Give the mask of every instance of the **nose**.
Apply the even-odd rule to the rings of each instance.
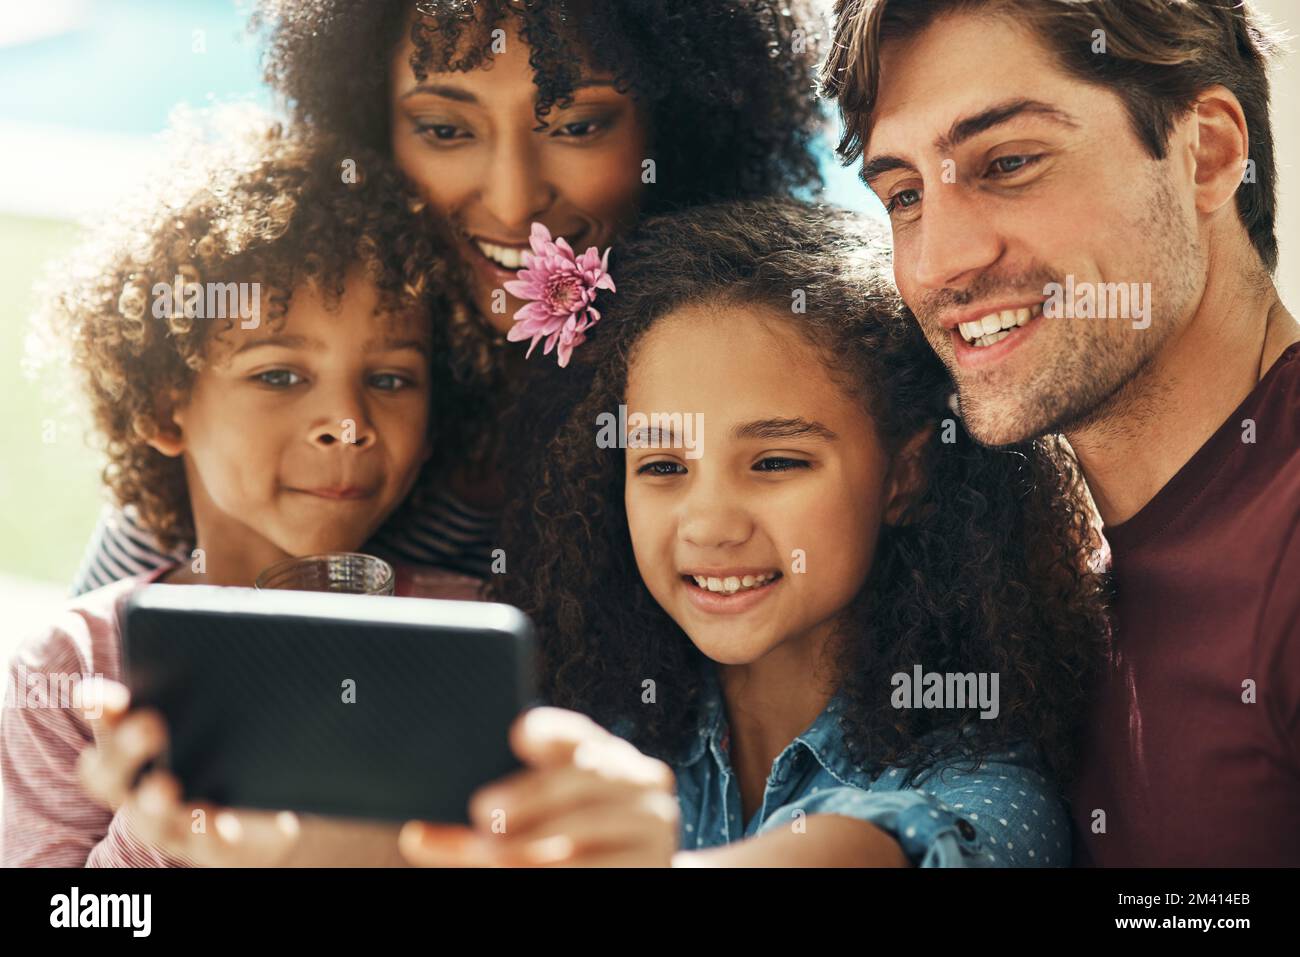
[[[336,446],[353,446],[360,450],[376,445],[377,435],[363,400],[354,390],[341,388],[329,394],[321,396],[322,404],[317,408],[323,413],[314,418],[309,428],[308,442],[318,449],[332,448]]]
[[[702,479],[693,483],[680,507],[678,523],[678,537],[681,542],[702,549],[718,549],[744,544],[753,535],[754,525],[750,512],[736,492],[721,482]]]
[[[913,264],[913,280],[924,288],[939,289],[963,286],[998,260],[1004,252],[1004,243],[987,209],[961,183],[941,184],[926,190],[924,213],[919,220],[919,244]]]
[[[554,203],[557,193],[546,170],[539,161],[531,141],[514,137],[504,137],[497,141],[490,161],[484,168],[480,195],[482,204],[491,215],[504,229],[520,234],[526,234],[532,222],[540,219],[543,213]]]

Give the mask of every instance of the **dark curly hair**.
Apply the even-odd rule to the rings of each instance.
[[[287,97],[298,117],[347,140],[387,151],[391,121],[388,65],[408,28],[415,47],[411,68],[421,80],[430,72],[468,71],[485,64],[493,31],[510,18],[528,43],[537,88],[536,115],[541,125],[554,107],[567,105],[585,64],[614,74],[619,88],[644,102],[651,111],[651,147],[659,182],[642,207],[647,214],[713,201],[780,194],[822,185],[811,146],[823,116],[815,96],[816,38],[796,35],[816,22],[806,0],[465,0],[262,0],[253,24],[268,33],[264,67],[268,82]]]
[[[1105,628],[1103,596],[1090,564],[1098,542],[1078,465],[1063,440],[1051,437],[999,450],[978,445],[949,411],[952,382],[887,280],[886,240],[844,212],[787,201],[720,204],[649,220],[622,248],[614,271],[618,284],[598,331],[566,370],[543,373],[557,382],[551,407],[528,410],[515,435],[534,435],[535,449],[521,460],[518,476],[537,492],[506,513],[508,572],[491,583],[492,596],[519,605],[535,620],[541,637],[541,686],[552,703],[588,713],[607,726],[630,719],[640,748],[670,760],[696,725],[705,658],[650,594],[638,575],[624,508],[624,452],[599,448],[593,437],[596,417],[625,401],[628,371],[641,339],[657,320],[683,306],[754,305],[784,316],[824,354],[829,375],[865,405],[890,453],[930,427],[922,454],[927,483],[899,524],[883,528],[869,579],[842,618],[835,655],[840,690],[850,703],[840,721],[853,759],[873,771],[890,764],[919,767],[944,757],[976,759],[1012,743],[1030,742],[1061,781],[1071,774],[1081,713]],[[999,719],[890,706],[890,677],[920,664],[928,671],[999,674]],[[665,707],[647,709],[640,702],[641,681],[654,677]],[[791,313],[794,289],[806,293],[806,314]],[[942,727],[962,729],[959,735],[930,734]]]
[[[370,151],[342,148],[327,139],[237,109],[173,130],[165,176],[116,206],[112,217],[50,271],[34,322],[33,366],[69,362],[78,373],[107,462],[102,478],[120,506],[134,505],[144,525],[166,550],[193,541],[194,529],[182,459],[165,456],[146,443],[164,425],[160,398],[173,391],[187,396],[211,338],[234,328],[235,318],[198,318],[177,307],[160,319],[150,303],[155,284],[171,285],[178,274],[187,282],[260,283],[266,326],[281,323],[296,290],[313,283],[329,308],[339,302],[348,272],[359,265],[378,290],[380,309],[391,316],[421,309],[431,316],[433,369],[445,367],[449,349],[436,317],[465,312],[469,307],[452,265],[450,240],[386,158]],[[436,469],[450,458],[445,450],[470,441],[456,431],[455,394],[443,374],[432,375],[431,441],[436,449],[415,489],[418,493],[437,479]]]

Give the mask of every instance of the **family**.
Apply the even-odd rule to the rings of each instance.
[[[23,674],[103,675],[97,709],[6,706],[0,731],[6,866],[1300,866],[1300,327],[1277,296],[1276,182],[1267,69],[1279,39],[1246,3],[1210,0],[838,0],[822,44],[795,42],[816,18],[794,1],[263,0],[266,76],[290,109],[288,123],[244,113],[221,131],[182,143],[171,173],[80,248],[40,318],[67,351],[107,457],[104,479],[117,506],[96,531],[67,609],[16,656]],[[160,716],[132,706],[121,676],[120,602],[148,582],[250,587],[262,569],[289,556],[364,550],[394,564],[401,596],[504,600],[536,624],[544,706],[523,713],[510,734],[523,770],[476,793],[467,827],[410,821],[406,826],[194,805],[165,770],[144,770],[168,745]],[[816,142],[827,102],[845,122],[838,152],[888,210],[889,226],[817,202]],[[152,309],[148,290],[173,278],[257,289],[259,324]],[[1044,310],[1054,287],[1105,293],[1119,284],[1144,289],[1142,318]],[[698,443],[649,423],[675,417],[703,424]],[[979,692],[931,702],[929,683]]]

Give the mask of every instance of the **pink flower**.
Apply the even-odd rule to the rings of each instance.
[[[587,339],[584,332],[600,320],[600,313],[592,304],[599,289],[616,290],[608,269],[609,248],[601,256],[594,245],[579,257],[563,237],[553,240],[550,232],[543,224],[534,222],[531,229],[530,242],[532,252],[523,253],[523,268],[518,271],[519,278],[504,284],[506,291],[520,299],[532,300],[514,314],[515,324],[506,336],[509,341],[531,340],[527,356],[531,354],[538,342],[545,336],[544,355],[556,348],[559,367],[566,367],[573,350]]]

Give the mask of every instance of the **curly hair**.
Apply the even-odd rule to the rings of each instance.
[[[146,442],[164,426],[165,396],[187,397],[211,339],[234,328],[235,318],[200,318],[151,295],[157,284],[216,282],[261,284],[262,314],[270,328],[283,321],[295,291],[308,284],[319,291],[328,309],[337,306],[349,271],[359,266],[378,291],[380,310],[389,317],[417,310],[434,317],[463,314],[468,308],[460,277],[451,264],[450,241],[387,159],[370,151],[344,150],[326,139],[238,110],[175,128],[165,176],[126,201],[64,261],[53,267],[43,285],[32,359],[37,367],[67,360],[77,372],[106,462],[102,479],[120,506],[133,505],[141,522],[166,550],[193,541],[194,529],[182,459],[164,456]],[[443,375],[434,375],[430,437],[437,451],[470,440],[455,430],[455,394]],[[433,321],[433,368],[447,364],[448,347],[439,323]],[[446,454],[434,454],[415,489],[427,487]]]
[[[696,725],[706,659],[649,593],[637,572],[624,505],[624,452],[597,447],[593,422],[622,402],[638,344],[657,320],[683,306],[756,306],[784,316],[821,352],[830,376],[867,409],[890,455],[929,427],[922,454],[926,486],[898,524],[883,529],[869,578],[840,619],[833,651],[839,689],[850,702],[840,720],[849,752],[862,767],[923,766],[944,757],[979,758],[1014,742],[1031,742],[1061,781],[1071,775],[1083,705],[1105,633],[1104,596],[1089,563],[1099,542],[1078,465],[1063,439],[1052,437],[1001,449],[975,443],[949,409],[952,382],[885,277],[885,237],[841,212],[784,200],[716,205],[647,221],[621,249],[616,271],[618,287],[598,331],[558,378],[555,405],[519,424],[519,440],[532,433],[535,447],[518,468],[537,495],[511,506],[505,521],[510,572],[491,583],[492,596],[519,605],[535,620],[541,640],[541,684],[552,703],[585,712],[608,726],[629,719],[642,749],[670,759]],[[978,714],[893,708],[889,678],[918,664],[930,671],[999,674],[1001,711],[998,720],[980,720]],[[646,709],[640,701],[641,681],[654,677],[664,707]],[[791,312],[791,292],[805,291],[806,314]],[[959,734],[930,734],[954,726]]]
[[[480,0],[263,0],[253,23],[268,32],[264,64],[267,81],[285,96],[300,118],[353,142],[387,151],[391,118],[387,68],[408,27],[415,49],[410,66],[421,80],[430,72],[470,71],[488,60],[492,31],[508,21],[517,25],[528,45],[537,89],[536,116],[541,126],[552,109],[568,105],[584,64],[613,74],[619,87],[650,107],[652,148],[659,185],[647,195],[646,214],[713,201],[778,194],[822,185],[811,145],[824,118],[814,93],[816,42],[801,33],[816,21],[806,0],[530,0],[526,3]]]

